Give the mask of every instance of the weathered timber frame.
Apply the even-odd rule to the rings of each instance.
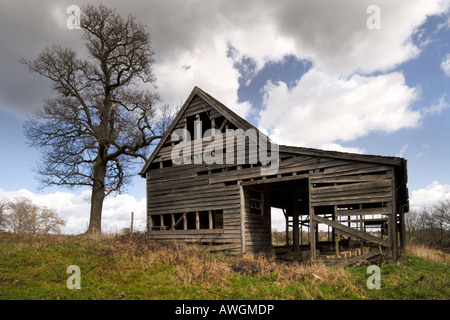
[[[175,129],[182,128],[193,131],[192,121],[202,120],[205,128],[216,128],[224,134],[226,129],[258,130],[201,89],[195,87],[185,103],[141,172],[147,181],[147,231],[152,239],[165,240],[178,240],[208,244],[212,250],[226,249],[228,253],[237,254],[273,249],[271,234],[271,208],[279,208],[283,210],[286,220],[286,248],[291,252],[303,253],[300,255],[314,260],[332,254],[332,261],[353,261],[382,254],[386,260],[397,260],[404,248],[404,215],[409,209],[408,200],[406,160],[401,158],[354,154],[297,147],[279,146],[279,168],[275,175],[261,175],[261,163],[249,163],[246,153],[246,164],[172,164],[171,152],[176,143],[171,142],[170,135]],[[324,241],[319,235],[325,227],[329,229],[331,239]],[[304,243],[303,234],[308,231],[308,243]],[[201,140],[203,149],[206,141]]]

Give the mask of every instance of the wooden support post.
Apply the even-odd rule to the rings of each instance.
[[[183,230],[187,230],[187,217],[186,213],[183,213]]]
[[[335,246],[335,251],[336,257],[339,257],[339,235],[336,233],[334,227],[333,230],[333,235]],[[335,222],[339,222],[337,220],[337,207],[335,204],[334,208],[334,212],[333,219]]]
[[[245,199],[244,190],[242,185],[240,185],[240,209],[241,217],[240,215],[241,221],[241,250],[242,254],[245,254],[246,250],[246,244],[245,225],[245,220],[246,216],[245,211]]]
[[[152,230],[153,226],[152,216],[147,214],[147,232],[150,232]]]
[[[312,184],[309,179],[308,184],[309,191],[308,189],[309,199],[309,210],[310,224],[309,233],[310,243],[311,259],[312,261],[316,260],[316,245],[315,228],[316,230],[314,215],[314,207],[312,206],[311,193],[312,188]]]
[[[401,234],[400,237],[401,241],[400,244],[400,248],[402,252],[405,250],[405,228],[404,211],[404,207],[402,206],[399,208],[400,212],[400,230]]]
[[[299,234],[300,238],[300,245],[303,245],[303,223],[302,216],[300,213],[299,218],[301,222],[300,225],[300,230]]]
[[[285,232],[285,240],[286,246],[289,245],[289,218],[287,214],[286,209],[282,209],[285,219],[285,227],[286,225]]]
[[[362,215],[358,216],[360,217],[360,231],[363,232],[364,232],[364,216]],[[361,252],[363,252],[364,248],[364,240],[362,239],[360,239],[360,244]],[[359,207],[360,210],[364,209],[363,208],[362,204],[360,204]]]
[[[209,210],[208,215],[209,225],[209,229],[213,229],[214,225],[213,227],[213,217],[212,212],[213,211]]]
[[[391,215],[389,217],[389,235],[391,242],[392,255],[395,262],[398,258],[397,253],[397,219],[396,192],[395,174],[394,169],[390,169],[392,170],[392,190],[391,195],[392,193],[392,199],[391,203],[392,211]]]
[[[196,229],[199,230],[200,228],[200,224],[199,213],[197,210],[195,213],[195,217]]]
[[[299,211],[298,198],[298,194],[296,191],[294,194],[292,206],[293,224],[293,250],[294,252],[298,252],[300,251],[299,244]]]

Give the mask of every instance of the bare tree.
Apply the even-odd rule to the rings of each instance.
[[[55,233],[61,233],[61,229],[65,224],[65,220],[61,218],[59,218],[56,211],[52,209],[45,207],[41,207],[40,210],[39,218],[38,220],[39,232],[44,234]]]
[[[5,228],[7,224],[6,215],[7,202],[6,201],[2,199],[1,201],[0,199],[0,231],[4,229]]]
[[[450,199],[446,199],[441,201],[436,205],[433,208],[429,217],[429,228],[432,232],[432,235],[435,246],[442,247],[450,244]]]
[[[440,201],[432,207],[410,212],[405,216],[405,227],[409,242],[412,243],[419,243],[434,247],[448,247],[450,244],[450,199],[447,199]]]
[[[42,161],[37,170],[44,187],[51,185],[73,187],[88,186],[92,188],[90,217],[87,233],[100,233],[102,209],[104,198],[112,192],[121,192],[130,179],[131,175],[136,173],[134,159],[147,160],[149,147],[156,139],[161,138],[164,129],[167,125],[167,107],[163,106],[157,93],[139,89],[138,86],[147,83],[154,85],[155,79],[151,69],[155,60],[149,34],[145,30],[145,26],[136,22],[133,16],[124,19],[117,12],[102,5],[98,7],[88,5],[82,8],[81,26],[89,57],[84,59],[78,58],[74,50],[55,45],[44,49],[35,61],[21,60],[29,69],[51,80],[56,97],[47,100],[42,111],[25,123],[25,133],[31,146],[38,148],[42,151]]]
[[[37,207],[33,205],[29,199],[23,198],[16,198],[15,200],[7,202],[6,217],[7,225],[9,229],[13,232],[18,233],[33,233],[31,225],[33,224],[33,218],[36,214]]]
[[[57,212],[44,206],[36,206],[29,198],[21,197],[5,202],[4,208],[5,226],[13,232],[18,233],[34,234],[39,233],[47,234],[50,233],[61,233],[61,227],[65,225],[65,220],[58,217]]]

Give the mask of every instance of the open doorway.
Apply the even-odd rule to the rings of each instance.
[[[266,189],[269,194],[271,214],[272,246],[276,249],[292,249],[294,245],[298,246],[308,246],[309,222],[309,204],[308,181],[307,179],[294,180],[272,183],[267,184]],[[297,222],[294,221],[297,217]]]

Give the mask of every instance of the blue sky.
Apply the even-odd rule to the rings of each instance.
[[[157,60],[154,67],[159,91],[165,101],[173,105],[181,105],[195,86],[199,86],[262,130],[266,131],[277,143],[370,154],[405,157],[408,161],[410,201],[413,208],[429,206],[450,195],[450,69],[450,32],[449,1],[436,0],[384,1],[347,0],[338,2],[330,0],[314,1],[193,1],[102,1],[123,15],[131,14],[148,26]],[[0,27],[0,155],[0,198],[27,196],[37,203],[53,207],[69,221],[65,231],[69,233],[82,232],[87,225],[89,190],[83,189],[70,190],[54,187],[40,190],[32,168],[39,159],[38,151],[27,147],[22,127],[24,120],[42,107],[44,99],[52,94],[45,79],[32,75],[18,62],[19,58],[33,59],[47,45],[60,44],[74,48],[83,56],[84,51],[80,31],[66,29],[66,8],[70,5],[99,4],[99,1],[66,1],[46,0],[30,4],[26,1],[9,2],[1,0]],[[145,226],[145,180],[137,176],[125,194],[105,201],[105,226],[112,231],[127,227],[131,210],[137,213],[138,226]],[[370,15],[365,10],[373,3],[380,8],[380,30],[367,29],[366,22]]]

